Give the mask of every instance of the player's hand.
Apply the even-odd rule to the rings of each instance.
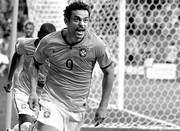
[[[108,109],[99,107],[96,112],[95,115],[94,122],[95,120],[95,127],[102,123],[105,119],[106,117],[106,113],[107,111],[106,110]]]
[[[30,93],[29,97],[28,102],[30,109],[34,111],[38,111],[39,109],[39,98],[37,94],[38,93]]]
[[[12,85],[12,81],[7,81],[4,86],[5,91],[8,93],[10,93]]]

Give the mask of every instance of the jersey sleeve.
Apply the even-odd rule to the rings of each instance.
[[[20,55],[24,54],[25,52],[24,44],[23,44],[22,40],[17,40],[16,45],[15,43],[15,48],[16,52]]]
[[[48,48],[48,43],[46,39],[42,39],[39,43],[37,48],[36,49],[34,54],[34,58],[38,63],[43,64],[44,64],[48,57],[48,50],[47,46]]]
[[[107,46],[105,44],[101,44],[100,47],[99,45],[96,52],[97,56],[96,57],[100,67],[103,69],[109,67],[111,65],[112,61],[110,55],[109,47],[108,49]]]

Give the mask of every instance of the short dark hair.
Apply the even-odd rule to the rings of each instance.
[[[40,39],[47,35],[48,34],[56,31],[56,28],[53,24],[49,23],[46,23],[42,24],[39,31],[38,32],[38,36]]]
[[[68,19],[69,20],[70,20],[71,14],[72,11],[77,10],[87,10],[89,14],[90,17],[90,9],[89,5],[81,1],[76,1],[74,2],[73,2],[67,6],[65,10],[64,11],[64,17]]]
[[[35,27],[34,23],[31,21],[28,20],[24,22],[24,27],[27,27],[27,25],[33,25],[31,26]]]

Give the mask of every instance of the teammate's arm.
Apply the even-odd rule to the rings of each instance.
[[[31,61],[29,69],[30,73],[31,71],[31,76],[29,76],[30,78],[30,82],[31,86],[29,98],[28,102],[31,109],[33,110],[37,110],[39,107],[39,101],[36,90],[37,89],[37,85],[38,77],[39,68],[41,64],[36,61],[34,57]]]
[[[10,92],[12,84],[12,78],[15,71],[17,67],[19,67],[20,60],[22,55],[21,55],[16,52],[15,52],[12,58],[10,68],[8,74],[8,80],[4,87],[4,90],[5,88],[6,92]]]
[[[9,72],[8,75],[8,80],[11,81],[14,73],[16,69],[19,65],[20,61],[22,55],[21,55],[16,52],[15,52],[12,58],[12,59]]]
[[[108,67],[102,69],[104,75],[102,83],[102,95],[100,103],[95,115],[95,118],[96,126],[100,124],[105,118],[106,117],[106,113],[108,105],[109,99],[110,97],[113,84],[114,76],[114,71],[111,63]]]

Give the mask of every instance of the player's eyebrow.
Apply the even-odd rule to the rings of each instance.
[[[82,19],[86,18],[90,18],[88,16],[84,17],[74,16],[74,18],[78,18],[81,19],[82,17]]]

